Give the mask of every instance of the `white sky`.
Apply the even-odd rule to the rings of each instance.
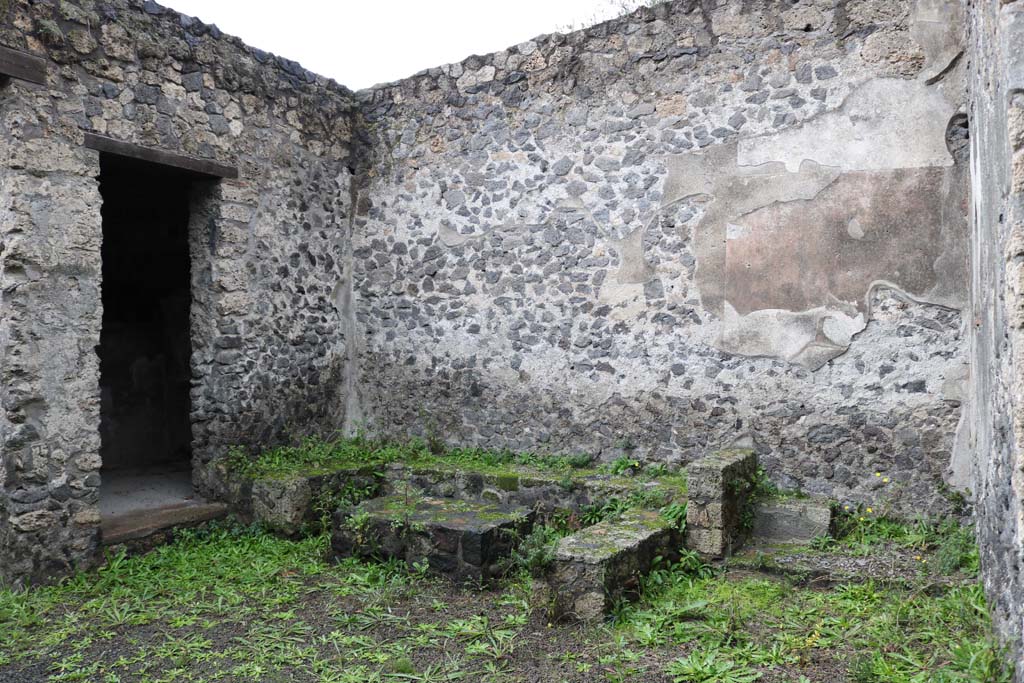
[[[299,62],[311,71],[330,77],[355,90],[403,78],[426,68],[459,61],[473,54],[487,54],[572,25],[586,25],[620,14],[624,6],[635,7],[643,0],[286,0],[163,0],[162,4],[217,26],[224,32],[241,37],[247,44]]]

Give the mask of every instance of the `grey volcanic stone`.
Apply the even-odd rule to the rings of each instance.
[[[756,505],[754,512],[754,524],[752,534],[754,542],[783,543],[799,543],[806,544],[819,537],[828,535],[832,521],[832,508],[828,503],[806,500],[763,501]]]

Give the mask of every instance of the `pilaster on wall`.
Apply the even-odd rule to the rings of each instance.
[[[971,32],[972,68],[972,191],[973,213],[972,238],[972,412],[975,490],[983,575],[997,627],[1014,649],[1018,663],[1017,680],[1024,680],[1021,639],[1024,629],[1024,474],[1021,469],[1024,464],[1024,59],[1019,50],[1024,41],[1024,3],[1017,0],[985,0],[975,6]]]
[[[0,454],[0,557],[0,580],[14,582],[61,574],[92,559],[98,538],[99,434],[100,405],[97,356],[102,314],[99,292],[101,231],[98,154],[65,142],[40,136],[32,124],[1,129],[6,154],[0,161],[0,302]],[[12,82],[4,96],[7,107],[15,106],[22,84]]]

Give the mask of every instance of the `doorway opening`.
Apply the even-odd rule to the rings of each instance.
[[[105,541],[119,540],[126,523],[133,528],[159,526],[162,514],[195,506],[191,483],[190,368],[190,321],[191,287],[189,244],[190,195],[197,175],[171,167],[106,153],[100,155],[100,191],[102,198],[102,292],[103,314],[99,350],[101,402],[101,477],[100,508]]]

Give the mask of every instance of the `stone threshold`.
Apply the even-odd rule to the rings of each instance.
[[[102,545],[109,546],[123,544],[130,541],[138,541],[173,528],[195,525],[223,517],[228,514],[228,506],[222,503],[210,502],[199,499],[192,501],[151,509],[142,509],[104,517],[100,523]]]

